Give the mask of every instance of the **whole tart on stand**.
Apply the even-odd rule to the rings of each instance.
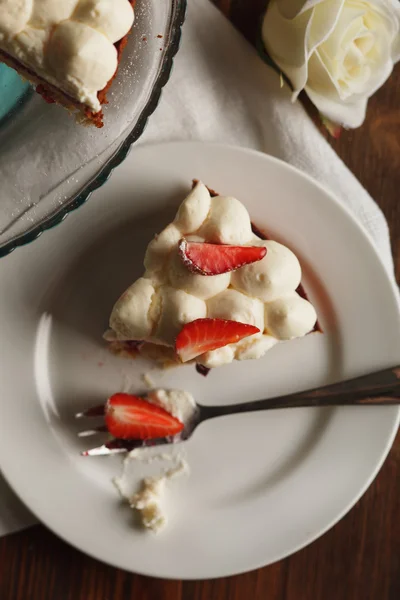
[[[47,102],[60,104],[74,114],[79,122],[98,127],[103,127],[102,105],[107,103],[106,95],[117,72],[122,53],[134,20],[134,10],[135,0],[61,0],[6,0],[0,4],[0,61],[14,69],[24,78],[34,85],[37,91]]]

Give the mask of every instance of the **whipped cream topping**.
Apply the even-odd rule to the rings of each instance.
[[[0,48],[45,80],[96,112],[102,110],[97,95],[114,75],[118,65],[117,52],[114,43],[128,33],[134,21],[134,12],[128,0],[0,0]]]
[[[187,390],[173,390],[157,389],[147,394],[147,400],[152,403],[164,409],[184,424],[191,420],[196,412],[196,404],[192,395]]]
[[[176,337],[184,325],[196,319],[205,317],[226,319],[254,325],[259,328],[260,332],[241,341],[204,354],[196,358],[196,362],[208,367],[215,367],[237,360],[260,358],[279,341],[303,336],[313,330],[317,317],[312,304],[295,293],[301,279],[301,269],[298,259],[290,249],[275,241],[263,241],[252,232],[251,221],[247,210],[236,198],[220,196],[212,197],[204,184],[199,181],[181,205],[173,222],[151,241],[147,249],[144,262],[145,274],[128,288],[114,306],[110,319],[111,331],[107,332],[107,339],[128,340],[140,340],[173,347]],[[191,273],[184,265],[178,255],[178,242],[183,237],[192,240],[235,245],[264,245],[267,249],[267,255],[259,262],[244,266],[233,272],[212,276],[206,276]]]

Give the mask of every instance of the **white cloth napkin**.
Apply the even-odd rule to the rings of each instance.
[[[371,236],[389,271],[393,275],[393,268],[387,224],[379,208],[323,138],[299,103],[292,104],[288,87],[280,88],[279,76],[258,57],[256,52],[208,0],[189,0],[187,19],[183,29],[182,45],[175,62],[171,78],[164,91],[158,108],[139,143],[181,140],[196,140],[222,142],[253,148],[280,158],[301,169],[332,190],[340,200],[352,210]],[[33,523],[33,519],[0,478],[0,536]],[[119,177],[117,168],[112,177]]]

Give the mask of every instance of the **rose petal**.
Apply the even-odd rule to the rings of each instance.
[[[368,99],[364,97],[358,98],[354,98],[353,102],[343,103],[338,97],[337,101],[333,98],[322,95],[314,91],[313,89],[306,86],[305,91],[315,106],[329,119],[335,123],[342,125],[346,128],[355,128],[360,126],[363,122],[365,118],[367,102]]]
[[[327,67],[326,62],[321,58],[320,51],[317,49],[309,59],[309,77],[307,83],[307,87],[313,88],[317,93],[340,98],[340,90],[337,82]]]
[[[332,121],[348,127],[357,127],[364,121],[367,100],[384,82],[391,73],[394,61],[400,59],[400,3],[395,0],[271,0],[264,19],[262,33],[265,46],[271,57],[293,84],[295,99],[303,87],[318,109]]]
[[[300,1],[288,0],[271,0],[264,19],[262,30],[262,36],[265,47],[270,56],[290,80],[294,89],[294,100],[305,85],[308,77],[307,64],[309,57],[318,45],[324,41],[330,34],[335,25],[341,10],[344,0],[325,0],[322,7],[318,6],[321,0]]]
[[[312,11],[299,15],[291,20],[285,19],[281,12],[277,0],[271,0],[264,19],[262,29],[262,36],[265,47],[272,60],[276,63],[289,79],[291,82],[295,92],[297,94],[303,89],[306,83],[308,74],[307,69],[307,54],[306,45],[307,29],[312,17]]]
[[[286,19],[293,19],[297,16],[311,9],[317,5],[320,4],[321,0],[279,0],[279,9],[282,16]]]
[[[374,76],[371,89],[368,94],[353,94],[344,99],[340,96],[335,82],[330,76],[319,56],[319,52],[315,52],[309,61],[310,73],[314,73],[320,84],[320,88],[318,85],[306,85],[305,90],[310,99],[320,111],[331,120],[348,128],[354,128],[360,126],[364,120],[368,98],[373,95],[378,88],[384,83],[391,73],[393,66],[391,61],[387,61]]]
[[[335,28],[341,13],[344,2],[344,0],[326,0],[326,1],[315,6],[307,44],[308,50],[308,56],[321,44],[329,37]]]

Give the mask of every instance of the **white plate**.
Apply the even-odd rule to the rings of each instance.
[[[245,203],[257,225],[295,250],[303,263],[305,287],[317,307],[325,333],[279,345],[259,361],[237,363],[213,372],[205,379],[190,366],[154,376],[158,385],[189,388],[201,403],[230,403],[290,392],[400,363],[399,311],[394,288],[366,233],[331,195],[306,176],[269,156],[238,148],[190,143],[137,148],[93,198],[60,226],[0,261],[0,316],[3,330],[0,351],[0,464],[8,481],[29,507],[53,531],[83,551],[118,567],[150,575],[174,578],[210,578],[242,572],[279,560],[317,538],[347,512],[370,484],[388,452],[398,424],[398,408],[299,409],[231,417],[205,423],[185,446],[192,475],[172,483],[166,498],[170,527],[158,536],[136,530],[130,509],[120,503],[110,480],[118,472],[120,457],[87,459],[78,456],[84,440],[78,441],[72,416],[76,410],[101,401],[122,386],[127,373],[136,390],[143,389],[139,375],[148,368],[139,361],[129,362],[108,355],[101,338],[113,300],[140,273],[144,247],[155,232],[168,222],[195,176],[221,193],[235,195]]]

